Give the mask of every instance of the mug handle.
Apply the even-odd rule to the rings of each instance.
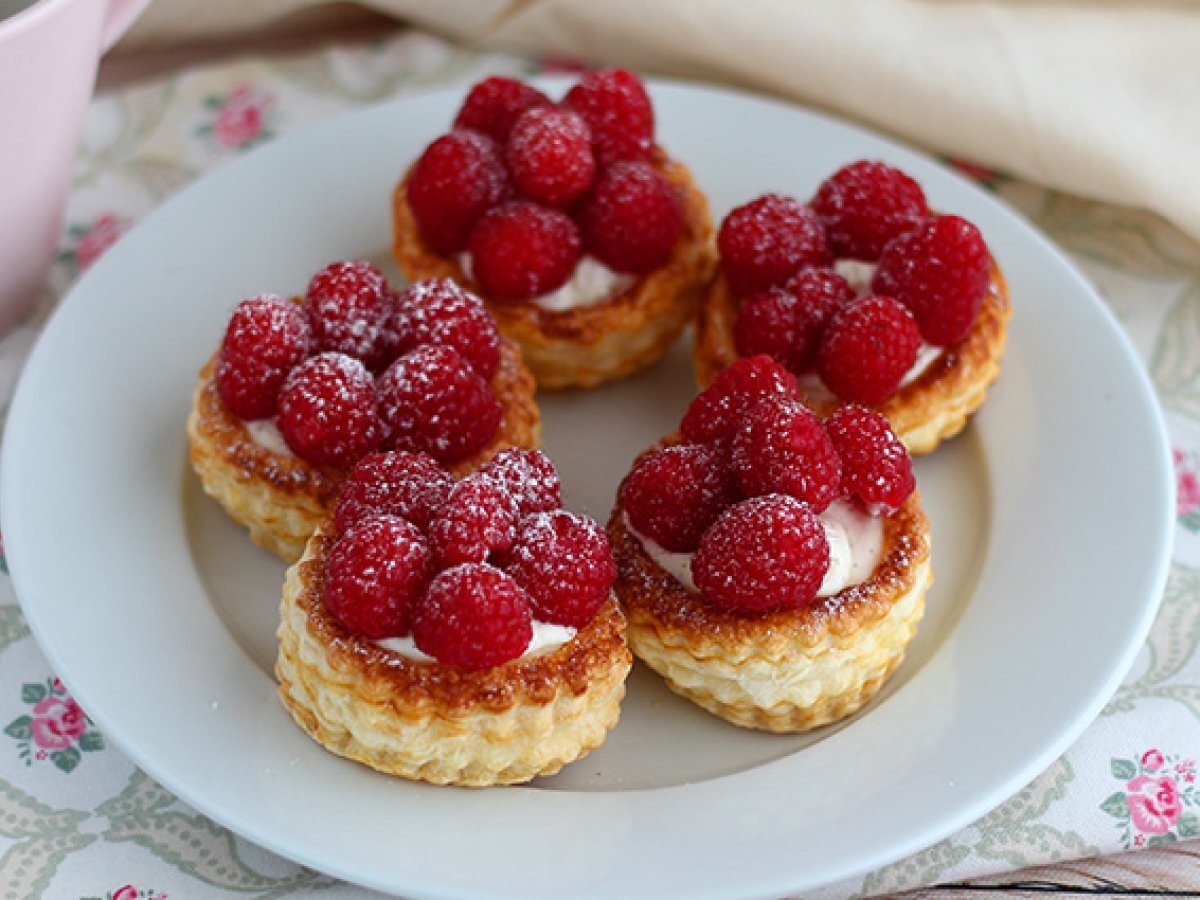
[[[107,11],[102,33],[101,46],[103,52],[107,51],[129,28],[149,4],[151,0],[110,0]]]

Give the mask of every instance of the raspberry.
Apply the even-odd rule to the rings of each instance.
[[[930,344],[947,347],[959,342],[969,331],[979,311],[990,277],[990,259],[987,246],[977,228],[965,219],[951,215],[943,215],[926,221],[915,229],[895,239],[885,248],[872,282],[872,290],[897,298],[913,312],[923,337]]]
[[[540,91],[518,80],[502,76],[494,76],[485,79],[472,87],[454,121],[454,127],[482,132],[501,144],[507,140],[513,125],[521,114],[531,107],[550,106],[552,101]]]
[[[767,194],[733,210],[723,221],[718,232],[718,246],[721,258],[721,268],[735,296],[746,296],[786,282],[791,275],[803,267],[828,265],[830,259],[822,225],[814,213],[797,200],[775,194]]]
[[[434,345],[423,345],[397,359],[379,379],[377,388],[390,448],[425,452],[444,465],[472,456],[490,442],[499,426],[502,416],[500,403],[488,385],[453,348]]]
[[[824,384],[842,400],[871,405],[881,403],[893,394],[916,359],[921,345],[921,335],[912,314],[896,300],[883,296],[869,296],[860,298],[838,310],[825,330],[818,352],[817,369]]]
[[[432,571],[430,550],[420,530],[413,524],[395,516],[383,515],[359,521],[338,539],[329,554],[325,599],[328,609],[341,625],[351,632],[373,639],[401,636],[409,632],[411,605],[424,586]]]
[[[432,580],[424,594],[413,606],[412,629],[417,648],[444,664],[476,669],[492,667],[520,657],[529,645],[533,634],[529,602],[524,592],[509,575],[485,563],[467,563],[443,571]]]
[[[647,162],[616,162],[601,174],[582,204],[579,217],[585,245],[590,253],[611,268],[623,272],[640,274],[652,271],[665,264],[683,229],[683,212],[680,200],[672,184]]]
[[[716,605],[737,612],[760,613],[780,609],[794,609],[810,603],[816,596],[829,564],[829,547],[822,524],[805,504],[788,495],[766,495],[743,501],[727,509],[704,535],[692,561],[692,573],[696,584],[706,599]]]
[[[517,508],[514,500],[500,486],[475,474],[456,484],[443,508],[430,527],[430,538],[434,554],[440,566],[447,567],[466,562],[485,562],[492,551],[503,553],[512,548],[516,533],[517,521]]]
[[[826,422],[827,432],[841,460],[843,495],[856,497],[875,515],[888,515],[897,510],[915,489],[915,480],[909,455],[883,415],[858,406],[845,406],[836,411]]]
[[[786,494],[808,503],[815,512],[820,513],[839,495],[840,477],[839,458],[819,418],[798,400],[787,397],[768,397],[759,401],[745,417],[743,426],[732,441],[731,467],[743,494],[748,497],[769,494]]]
[[[291,449],[303,459],[315,465],[348,468],[366,453],[376,448],[383,437],[373,379],[361,361],[341,353],[325,352],[309,358],[290,373],[279,395],[278,408],[278,427]]]
[[[717,444],[728,441],[737,430],[744,414],[761,398],[772,395],[797,396],[798,389],[795,377],[771,358],[766,356],[756,356],[737,361],[717,376],[709,387],[693,399],[681,421],[680,432],[685,442]]]
[[[551,461],[541,451],[516,448],[508,448],[498,453],[477,471],[479,475],[494,482],[512,497],[517,506],[518,515],[520,519],[537,512],[550,511],[562,507],[561,485],[556,471]]]
[[[277,396],[290,370],[306,358],[311,344],[311,330],[304,311],[299,305],[271,295],[262,295],[241,302],[231,316],[218,357],[217,370],[217,386],[220,397],[229,410],[242,419],[251,420],[270,417],[275,413]]]
[[[772,288],[742,300],[733,331],[735,345],[740,356],[769,355],[793,372],[799,373],[813,367],[822,332],[838,307],[854,297],[853,291],[844,278],[829,268],[805,268],[791,278],[785,288]]]
[[[484,213],[507,198],[511,193],[499,146],[490,138],[478,132],[459,130],[440,137],[428,147],[413,168],[407,188],[407,199],[422,236],[433,250],[446,255],[458,253],[465,249],[473,226]]]
[[[350,472],[337,499],[334,518],[336,528],[342,533],[357,521],[376,515],[387,514],[402,518],[425,530],[446,501],[455,483],[452,477],[431,457],[425,454],[395,451],[368,454],[361,459]]]
[[[515,546],[505,563],[505,569],[525,591],[535,614],[540,620],[578,628],[586,624],[608,597],[617,572],[607,535],[592,519],[561,510],[533,514],[525,519],[519,528]]]
[[[525,111],[512,128],[505,150],[505,160],[514,185],[527,197],[553,206],[564,206],[583,194],[591,184],[596,168],[595,159],[592,151],[590,130],[582,117],[569,109],[554,107],[535,107]]]
[[[724,453],[702,445],[680,445],[661,450],[645,457],[634,467],[624,486],[623,499],[626,514],[636,530],[672,552],[689,552],[695,549],[703,533],[724,509],[740,498]]]
[[[319,351],[335,351],[361,359],[371,369],[377,368],[386,363],[387,348],[382,338],[381,329],[391,311],[391,295],[385,276],[368,262],[333,262],[321,270],[311,280],[307,289],[305,307],[312,329],[315,349]]]
[[[439,278],[416,283],[405,289],[396,299],[390,326],[395,337],[397,353],[406,353],[424,344],[449,346],[456,350],[484,380],[490,381],[498,366],[500,355],[500,338],[494,321],[479,298],[467,292],[450,279]]]
[[[482,217],[470,235],[469,249],[472,259],[472,275],[490,299],[502,301],[526,300],[554,291],[569,279],[581,255],[581,238],[577,226],[565,213],[525,201],[511,201],[493,209]]]
[[[593,145],[600,166],[607,166],[619,161],[645,159],[649,157],[654,141],[654,114],[652,104],[643,84],[636,75],[624,69],[608,69],[586,73],[563,99],[562,105],[581,114],[591,130]]]
[[[919,184],[903,172],[884,163],[863,160],[845,166],[820,185],[811,203],[811,207],[823,221],[830,247],[836,256],[871,261],[878,259],[888,241],[919,224],[928,213],[925,196]]]

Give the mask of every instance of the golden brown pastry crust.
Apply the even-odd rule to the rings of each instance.
[[[327,749],[387,773],[435,783],[474,786],[517,783],[550,774],[599,746],[617,721],[632,658],[624,639],[625,621],[615,599],[610,598],[587,626],[561,647],[486,669],[472,671],[408,658],[347,632],[332,617],[323,601],[327,557],[335,539],[328,525],[314,533],[301,560],[289,569],[283,591],[276,670],[281,699],[299,725]]]
[[[651,162],[678,190],[684,210],[684,230],[664,267],[638,279],[623,293],[592,306],[562,311],[546,310],[532,303],[504,303],[491,301],[455,260],[437,254],[423,242],[406,198],[408,174],[393,193],[393,256],[410,281],[446,276],[485,299],[502,333],[518,342],[540,388],[591,387],[605,381],[623,378],[654,363],[668,350],[692,316],[715,267],[714,229],[706,199],[685,165],[671,160],[657,147]]]
[[[735,725],[778,732],[801,732],[843,719],[868,702],[900,663],[924,610],[924,594],[932,580],[928,522],[916,493],[884,523],[884,551],[874,573],[865,582],[800,609],[745,616],[711,605],[654,562],[628,524],[619,498],[608,526],[619,574],[614,587],[628,618],[628,640],[633,653],[661,675],[672,690]]]
[[[1012,309],[1004,276],[993,259],[989,287],[973,327],[961,341],[945,350],[923,373],[874,409],[885,415],[911,454],[931,453],[941,441],[954,436],[964,428],[970,415],[982,405],[988,388],[998,377],[1006,339],[1006,325]],[[693,360],[699,387],[706,388],[719,373],[740,358],[733,343],[733,325],[739,308],[723,275],[718,275],[707,290],[698,311]],[[809,394],[804,401],[820,415],[826,416],[842,404],[826,395]]]
[[[293,456],[279,454],[254,442],[244,420],[229,411],[220,398],[216,380],[216,353],[201,370],[187,424],[190,460],[207,493],[222,505],[231,518],[248,528],[252,540],[290,563],[298,559],[319,522],[330,513],[347,472],[333,467],[318,467]],[[503,419],[492,441],[476,454],[448,468],[458,477],[475,469],[506,447],[538,448],[541,441],[541,415],[534,399],[535,385],[515,343],[502,338],[500,363],[490,384],[503,408]]]

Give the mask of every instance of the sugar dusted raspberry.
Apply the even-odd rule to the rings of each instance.
[[[420,530],[414,524],[394,516],[383,515],[359,521],[337,540],[329,554],[325,596],[326,605],[337,621],[349,631],[371,639],[379,639],[404,635],[409,632],[411,605],[432,573],[430,550]]]
[[[644,457],[633,469],[624,485],[623,500],[626,514],[634,528],[669,551],[688,552],[695,550],[703,533],[724,509],[740,498],[725,454],[713,448],[701,445],[680,445],[663,449]]]
[[[512,497],[494,482],[476,474],[457,483],[429,529],[431,544],[439,566],[448,567],[466,562],[485,562],[492,552],[504,553],[511,549],[515,540],[518,517],[516,504]]]
[[[405,289],[396,299],[390,328],[395,337],[397,353],[406,353],[424,344],[432,344],[452,347],[486,380],[490,381],[498,366],[500,355],[500,337],[494,321],[479,298],[463,289],[450,279],[440,278],[416,283]]]
[[[383,437],[373,378],[360,360],[337,352],[326,352],[311,357],[291,371],[279,395],[277,421],[279,429],[291,449],[303,459],[313,464],[349,468],[362,456],[377,447]]]
[[[519,527],[515,546],[505,562],[505,569],[525,590],[536,617],[543,621],[575,627],[586,625],[609,595],[616,571],[607,534],[594,520],[562,510],[534,514],[525,518]]]
[[[501,301],[523,301],[554,291],[569,279],[581,255],[582,241],[577,225],[564,213],[526,201],[511,201],[495,208],[482,217],[470,235],[469,250],[472,260],[472,274],[489,299]]]
[[[841,460],[842,472],[842,493],[846,496],[856,497],[874,514],[888,515],[897,510],[916,488],[910,456],[884,416],[871,410],[852,405],[840,408],[825,422],[828,434]]]
[[[821,512],[839,495],[840,461],[820,419],[797,399],[786,397],[768,397],[759,401],[747,414],[732,443],[731,466],[743,495],[748,497],[769,494],[787,494],[808,503],[815,512]]]
[[[217,388],[222,401],[236,415],[246,420],[270,417],[275,412],[277,396],[290,370],[307,356],[311,342],[311,330],[304,311],[299,305],[272,295],[262,295],[241,302],[232,314],[218,355],[217,370]]]
[[[583,194],[591,184],[596,170],[595,158],[592,150],[590,130],[582,117],[574,111],[558,107],[535,107],[525,111],[513,126],[505,148],[505,160],[513,183],[520,192],[531,199],[555,206],[564,206]]]
[[[563,105],[580,113],[590,127],[596,157],[602,167],[619,161],[645,159],[649,157],[654,142],[654,114],[652,104],[643,84],[637,76],[625,69],[609,69],[586,73],[563,99]]]
[[[921,345],[921,335],[912,314],[896,300],[883,296],[868,296],[856,300],[837,311],[824,332],[818,352],[817,369],[824,384],[842,400],[870,405],[881,403],[894,393],[905,375],[915,362]]]
[[[537,512],[551,511],[560,508],[562,504],[560,480],[552,463],[542,451],[517,448],[508,448],[501,451],[479,469],[479,475],[494,482],[509,494],[517,505],[519,519]]]
[[[512,193],[503,164],[501,150],[491,138],[473,131],[456,130],[435,140],[425,151],[414,166],[407,187],[407,199],[424,241],[438,253],[453,254],[465,249],[472,228],[480,217]]]
[[[403,518],[424,530],[445,503],[455,483],[451,475],[427,454],[402,451],[370,453],[358,461],[349,474],[337,499],[334,518],[336,528],[343,533],[357,521],[377,515],[387,514]]]
[[[790,496],[776,494],[757,497],[740,502],[724,512],[704,535],[692,561],[692,573],[697,586],[707,600],[717,606],[737,612],[758,613],[804,606],[815,598],[829,565],[829,548],[823,526],[808,506]]]
[[[683,440],[689,443],[716,444],[727,442],[735,433],[744,414],[762,398],[769,395],[796,396],[798,389],[795,377],[769,356],[756,356],[737,361],[717,376],[709,387],[693,399],[681,421],[680,430]]]
[[[872,282],[872,290],[895,297],[914,313],[922,335],[929,344],[948,347],[965,337],[975,320],[988,286],[990,275],[990,259],[987,247],[978,229],[971,223],[957,216],[945,215],[927,220],[915,229],[896,238],[885,248]]]
[[[397,359],[378,380],[378,393],[389,445],[393,449],[425,452],[443,464],[454,463],[479,451],[492,440],[502,419],[502,407],[489,386],[453,348],[433,345],[423,345]]]
[[[888,241],[919,224],[928,213],[925,196],[919,184],[905,173],[884,163],[863,160],[845,166],[820,185],[811,203],[812,208],[823,221],[830,246],[835,256],[871,261],[878,259]]]
[[[735,295],[746,296],[786,282],[791,275],[806,266],[824,266],[830,262],[823,227],[815,214],[797,200],[775,194],[767,194],[731,211],[722,223],[718,233],[718,246],[721,258],[721,268]]]
[[[516,79],[503,76],[492,76],[474,85],[469,92],[454,121],[454,127],[482,132],[501,144],[506,141],[515,122],[522,113],[531,108],[552,105],[552,101],[540,91]]]
[[[383,273],[368,263],[361,261],[344,261],[329,264],[313,276],[307,288],[305,307],[312,329],[315,350],[334,351],[357,357],[371,369],[383,362],[382,355],[385,351],[381,337],[381,329],[391,311],[391,293]]]
[[[637,274],[650,272],[665,264],[683,229],[683,210],[679,197],[671,183],[648,163],[639,161],[614,163],[602,173],[582,203],[579,215],[585,246],[590,253],[614,270]]]
[[[417,647],[443,664],[478,670],[499,665],[522,656],[532,639],[532,620],[528,598],[518,584],[507,574],[485,563],[466,563],[443,571],[434,578],[423,595],[414,604],[412,619],[413,636]]]
[[[793,372],[799,373],[811,368],[814,363],[821,335],[836,309],[854,297],[854,292],[845,279],[830,268],[804,268],[791,278],[784,288],[772,288],[742,300],[733,332],[736,349],[741,356],[769,355]]]

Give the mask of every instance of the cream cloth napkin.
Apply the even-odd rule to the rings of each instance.
[[[1200,239],[1200,5],[1188,2],[1116,0],[1005,0],[1001,2],[948,2],[944,0],[653,0],[368,0],[366,5],[473,45],[524,52],[557,53],[659,73],[731,83],[779,94],[859,120],[935,152],[969,159],[1069,193],[1157,212]],[[247,33],[319,6],[317,0],[157,0],[127,41],[134,47],[191,37]]]

